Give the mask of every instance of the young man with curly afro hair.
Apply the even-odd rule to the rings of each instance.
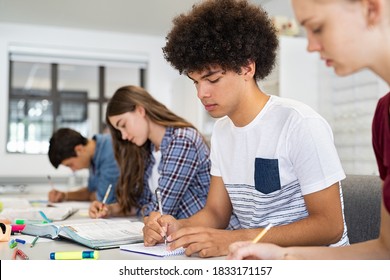
[[[208,0],[193,6],[190,12],[180,15],[173,20],[173,27],[166,37],[166,45],[163,49],[166,60],[181,73],[185,74],[194,82],[198,97],[210,115],[220,119],[216,121],[211,140],[211,180],[210,189],[205,207],[190,218],[177,220],[168,215],[161,216],[155,212],[145,219],[144,243],[149,246],[162,242],[167,235],[170,250],[183,246],[187,255],[197,254],[202,257],[227,255],[229,244],[241,240],[252,240],[269,224],[274,225],[261,240],[283,246],[292,245],[310,245],[341,246],[349,244],[343,216],[343,204],[339,181],[345,177],[334,143],[331,129],[327,122],[313,110],[304,104],[275,96],[270,96],[259,88],[257,81],[265,78],[273,70],[278,44],[278,40],[275,28],[263,9],[244,0]],[[237,221],[233,230],[225,228],[233,221]]]

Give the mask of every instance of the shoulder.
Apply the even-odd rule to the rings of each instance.
[[[191,142],[196,142],[203,139],[202,136],[199,131],[191,127],[185,127],[183,128],[170,128],[171,131],[170,136],[170,137],[173,141],[176,140]]]
[[[208,147],[203,137],[198,130],[191,127],[178,128],[168,127],[165,135],[161,144],[161,150],[176,149],[184,149],[189,150],[193,149],[198,150],[208,150]]]
[[[112,138],[110,134],[96,134],[93,138],[96,142],[96,152],[109,153],[113,153],[113,151]]]
[[[112,142],[112,139],[111,134],[106,133],[108,134],[97,134],[93,136],[93,139],[97,142]]]
[[[377,105],[377,109],[375,110],[380,111],[384,110],[388,111],[389,110],[390,100],[390,92],[388,93],[384,96],[379,99]]]
[[[296,100],[274,96],[272,96],[270,100],[270,109],[273,110],[278,110],[287,113],[291,115],[296,115],[296,116],[301,118],[314,117],[322,117],[315,110],[306,104],[302,102]]]
[[[271,117],[276,116],[281,119],[279,121],[283,123],[288,124],[291,129],[299,127],[320,127],[328,129],[326,130],[331,130],[329,123],[317,112],[312,108],[306,104],[302,102],[286,98],[274,97],[272,101],[270,112]]]

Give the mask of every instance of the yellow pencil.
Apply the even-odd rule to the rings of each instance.
[[[271,223],[263,229],[252,241],[252,243],[257,243],[267,232],[273,225]]]

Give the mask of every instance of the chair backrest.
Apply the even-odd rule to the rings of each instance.
[[[368,240],[375,239],[379,236],[380,220],[380,212],[382,192],[381,181],[378,176],[370,175],[347,175],[347,178],[341,182],[344,201],[344,214],[348,232],[349,240],[351,244]]]

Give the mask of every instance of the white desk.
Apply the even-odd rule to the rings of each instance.
[[[40,238],[33,248],[30,248],[30,244],[17,244],[18,248],[25,252],[31,260],[50,260],[50,252],[69,251],[80,251],[91,250],[91,249],[73,242],[65,240],[58,240],[47,242],[40,242]],[[123,251],[118,248],[111,249],[99,250],[99,259],[102,260],[158,260],[162,259],[177,260],[188,260],[203,259],[195,256],[189,257],[184,255],[182,256],[175,256],[164,258],[150,256]],[[0,242],[0,260],[11,260],[13,249],[9,249],[8,242]],[[23,239],[23,235],[16,235],[11,238],[18,238]]]
[[[19,249],[26,253],[30,260],[50,260],[50,252],[69,251],[79,251],[90,250],[92,249],[67,240],[51,240],[47,242],[44,242],[44,238],[39,238],[38,241],[33,248],[30,248],[30,243],[22,244],[17,245]],[[99,259],[104,260],[160,260],[162,258],[150,256],[123,251],[118,248],[110,249],[99,250]],[[8,242],[0,242],[0,260],[11,260],[13,251],[9,246]],[[7,197],[11,197],[26,198],[30,200],[39,199],[46,199],[46,193],[32,193],[30,192],[25,194],[11,195],[7,195]],[[203,259],[196,256],[188,257],[184,255],[180,256],[172,256],[163,259],[168,259],[173,260],[177,259],[182,260],[196,260]],[[82,210],[69,217],[69,219],[80,219],[80,212],[86,213]],[[11,238],[18,238],[22,239],[27,238],[31,240],[31,236],[27,237],[23,235],[12,235]],[[0,198],[1,201],[1,197],[5,197],[3,194]]]

